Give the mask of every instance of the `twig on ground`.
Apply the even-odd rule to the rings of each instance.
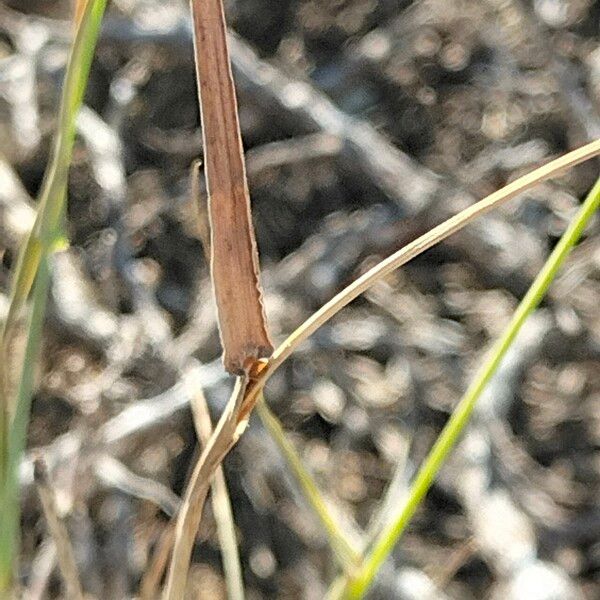
[[[12,140],[20,154],[26,156],[34,151],[39,145],[41,138],[36,72],[39,52],[48,39],[48,31],[27,20],[15,19],[12,28],[8,29],[14,42],[17,53],[0,61],[0,94],[9,104],[14,135]]]
[[[335,104],[308,82],[292,78],[273,65],[259,59],[253,49],[237,35],[230,33],[229,38],[233,66],[242,88],[250,88],[256,97],[276,104],[289,113],[301,118],[303,122],[318,127],[321,131],[344,140],[344,155],[351,157],[351,162],[365,171],[382,191],[395,200],[413,216],[429,204],[440,191],[440,181],[436,175],[416,163],[407,155],[396,148],[368,122],[345,114]]]
[[[226,377],[219,360],[209,365],[201,365],[193,361],[184,372],[180,381],[164,392],[154,397],[136,401],[102,425],[99,429],[94,442],[99,450],[120,442],[132,435],[138,434],[165,421],[188,406],[200,383],[206,387],[212,387],[224,381]],[[25,488],[33,483],[33,462],[36,454],[42,454],[50,468],[73,459],[80,451],[83,440],[83,432],[71,431],[60,436],[47,446],[33,450],[23,459],[20,469],[21,486]]]
[[[260,59],[252,48],[235,33],[229,32],[228,39],[232,61],[238,85],[248,91],[262,103],[276,106],[286,114],[310,127],[316,127],[323,132],[342,140],[342,155],[354,169],[358,167],[368,175],[375,185],[412,215],[422,211],[440,192],[441,178],[418,164],[414,160],[394,146],[368,122],[344,113],[310,82],[291,77],[275,65]],[[106,28],[106,35],[113,40],[124,39],[129,41],[158,39],[178,44],[192,37],[191,23],[187,19],[174,23],[171,29],[166,28],[160,31],[145,30],[141,27],[134,27],[120,19],[107,19],[111,26]]]
[[[122,463],[107,454],[102,454],[94,459],[93,468],[97,478],[105,485],[117,488],[125,493],[135,497],[153,502],[169,516],[175,515],[180,505],[180,499],[170,489],[156,481],[135,474]]]

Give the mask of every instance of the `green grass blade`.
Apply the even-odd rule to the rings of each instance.
[[[434,445],[412,484],[408,498],[389,527],[384,530],[374,543],[363,564],[358,575],[352,579],[348,579],[342,593],[343,597],[353,600],[362,598],[370,586],[380,568],[391,552],[427,493],[435,477],[462,433],[470,418],[476,403],[488,383],[498,368],[503,358],[526,319],[539,304],[556,275],[558,270],[581,235],[586,225],[600,204],[600,179],[599,179],[549,257],[515,312],[509,324],[498,341],[494,345],[485,361],[476,374],[469,388],[457,406]]]
[[[14,560],[19,544],[20,508],[18,478],[20,459],[24,449],[33,388],[34,375],[32,371],[37,363],[42,333],[49,281],[48,260],[44,258],[41,262],[34,285],[32,307],[29,323],[29,333],[27,341],[18,392],[17,409],[9,433],[9,459],[6,482],[0,493],[1,502],[0,519],[0,595],[11,587]]]
[[[255,408],[263,424],[280,450],[290,469],[290,473],[298,483],[301,490],[307,502],[321,523],[328,539],[329,544],[345,572],[350,573],[354,572],[360,563],[361,557],[359,550],[355,548],[331,514],[312,476],[307,470],[297,452],[286,436],[278,420],[269,409],[262,395]]]
[[[82,103],[96,43],[107,0],[88,0],[71,52],[64,82],[55,140],[39,198],[37,217],[32,230],[21,248],[15,270],[8,313],[5,321],[0,344],[0,593],[3,597],[10,595],[17,546],[19,523],[18,468],[25,443],[31,398],[33,391],[34,372],[40,341],[49,283],[48,257],[62,242],[62,226],[65,207],[68,171],[71,160],[77,114]],[[31,315],[26,322],[25,338],[26,348],[15,398],[12,397],[8,375],[11,344],[17,327],[21,321],[32,286],[34,286]]]
[[[83,99],[102,18],[108,0],[88,0],[86,8],[72,48],[63,86],[56,134],[50,159],[39,196],[38,214],[33,229],[21,250],[15,271],[10,306],[6,321],[5,330],[10,329],[18,318],[30,291],[39,263],[42,252],[47,252],[56,242],[60,231],[66,196],[65,192],[76,127],[76,118]]]

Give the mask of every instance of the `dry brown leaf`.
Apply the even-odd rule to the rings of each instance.
[[[258,255],[252,223],[249,198],[235,93],[227,43],[227,35],[222,0],[192,0],[196,64],[203,130],[205,172],[207,181],[211,230],[211,271],[218,311],[219,328],[224,352],[224,366],[230,373],[241,374],[245,372],[259,359],[270,355],[273,348],[268,334],[259,280]]]

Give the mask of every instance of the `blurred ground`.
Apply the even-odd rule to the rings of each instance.
[[[432,0],[411,3],[399,0],[242,0],[228,2],[234,63],[255,219],[272,333],[278,341],[358,274],[446,217],[539,164],[600,135],[600,3],[587,0]],[[113,0],[108,12],[82,115],[69,185],[70,250],[56,259],[40,387],[34,402],[28,446],[44,451],[69,521],[86,591],[100,599],[134,596],[152,552],[183,487],[196,443],[187,403],[196,385],[202,385],[216,415],[222,407],[231,384],[221,371],[210,285],[188,186],[188,165],[202,153],[187,4],[179,1]],[[389,506],[397,506],[407,483],[468,383],[490,340],[497,336],[598,173],[594,161],[539,187],[409,264],[337,316],[278,372],[267,388],[267,399],[349,529],[367,528],[390,485]],[[372,593],[373,598],[600,598],[600,236],[596,220],[525,331],[486,397],[472,428],[431,492]],[[45,169],[71,30],[68,3],[9,0],[0,9],[0,285],[5,293],[18,241],[33,217],[31,206]],[[256,420],[225,464],[239,535],[248,598],[322,598],[335,570],[321,530],[296,490],[275,447]],[[27,461],[24,466],[23,583],[32,598],[56,598],[60,588]],[[225,598],[215,526],[209,509],[200,533],[192,570],[198,598]]]

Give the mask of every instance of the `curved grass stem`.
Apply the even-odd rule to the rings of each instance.
[[[240,416],[242,420],[252,411],[267,380],[293,352],[302,343],[343,308],[371,287],[379,280],[461,229],[474,220],[496,208],[534,186],[563,172],[582,162],[600,154],[600,140],[596,140],[558,158],[519,178],[440,224],[379,263],[361,276],[335,296],[312,315],[281,344],[277,347],[264,367],[254,378],[248,388]]]

